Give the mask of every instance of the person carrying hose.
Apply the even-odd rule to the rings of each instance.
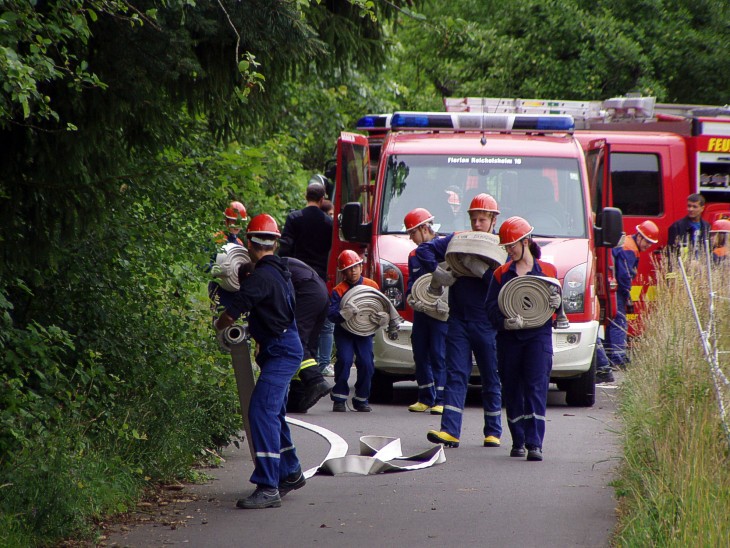
[[[240,289],[233,295],[232,301],[214,324],[217,331],[223,331],[243,314],[248,313],[249,332],[260,347],[256,359],[261,371],[252,393],[248,412],[255,455],[254,470],[249,480],[257,486],[253,494],[237,502],[238,508],[257,509],[281,506],[281,496],[304,485],[305,481],[285,417],[287,392],[290,380],[301,364],[303,353],[295,319],[295,298],[290,274],[283,262],[274,252],[280,233],[275,219],[266,213],[253,218],[247,228],[246,237],[251,262],[239,268]]]
[[[408,303],[414,311],[411,338],[411,343],[415,365],[415,374],[418,385],[418,401],[407,408],[411,412],[424,412],[429,410],[431,414],[438,415],[443,414],[443,394],[445,378],[445,347],[447,323],[428,315],[424,312],[422,303],[414,299],[411,292],[414,282],[422,275],[427,273],[417,256],[418,247],[410,252],[408,260],[409,273],[408,277],[407,296]],[[404,217],[404,225],[411,240],[419,247],[424,245],[438,237],[432,226],[434,218],[425,208],[415,208]]]
[[[380,290],[378,284],[373,280],[362,276],[363,260],[354,250],[343,250],[337,258],[338,271],[342,273],[344,280],[337,285],[331,293],[331,301],[328,317],[335,325],[334,337],[336,349],[335,383],[330,394],[333,404],[333,412],[345,412],[349,389],[348,380],[354,359],[357,371],[357,379],[355,385],[355,392],[352,402],[356,412],[370,412],[369,400],[372,377],[374,373],[373,341],[374,335],[358,335],[345,329],[342,324],[353,318],[360,310],[351,302],[341,307],[341,302],[345,294],[354,287],[364,285]],[[388,313],[381,312],[382,316],[378,318],[378,323],[384,327],[389,323]]]
[[[521,276],[541,276],[558,278],[555,266],[540,259],[541,253],[539,245],[530,237],[533,229],[525,219],[514,216],[504,221],[499,230],[500,244],[504,246],[510,259],[495,271],[488,290],[487,301],[487,311],[491,324],[497,331],[497,350],[499,369],[509,429],[512,437],[511,457],[526,457],[530,461],[543,461],[542,449],[545,427],[548,388],[553,356],[552,335],[552,318],[539,327],[524,328],[524,318],[519,315],[507,318],[500,309],[498,299],[501,289],[508,281]],[[549,304],[550,308],[559,308],[562,296],[554,292],[550,297]]]
[[[446,356],[446,378],[444,388],[444,407],[439,431],[432,430],[427,433],[427,440],[450,447],[458,447],[469,378],[472,370],[472,351],[476,360],[482,383],[482,400],[484,412],[483,447],[499,447],[502,430],[501,421],[501,388],[497,370],[496,333],[489,322],[486,313],[486,299],[488,286],[492,276],[492,270],[486,262],[474,256],[466,256],[461,263],[472,272],[473,276],[455,277],[452,272],[439,266],[445,259],[447,247],[454,234],[441,238],[435,239],[416,249],[416,256],[427,271],[432,273],[432,287],[449,286],[449,317],[447,321]],[[482,192],[472,199],[468,212],[472,231],[492,233],[499,213],[497,202],[492,196]]]

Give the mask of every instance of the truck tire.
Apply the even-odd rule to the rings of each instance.
[[[391,403],[393,396],[393,389],[394,377],[376,370],[373,375],[371,383],[371,387],[369,401],[375,403]]]
[[[566,402],[568,406],[583,407],[590,407],[594,405],[595,401],[595,386],[596,364],[596,357],[594,353],[589,370],[576,379],[568,381],[561,381],[561,384],[565,383],[566,393]]]

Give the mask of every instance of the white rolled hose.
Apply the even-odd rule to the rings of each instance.
[[[431,317],[441,321],[447,321],[449,313],[448,302],[449,287],[443,287],[441,295],[435,295],[429,290],[433,274],[429,273],[421,276],[414,282],[411,291],[411,296],[414,301],[421,303],[424,313]]]
[[[507,260],[507,254],[504,248],[500,245],[498,236],[490,233],[473,231],[455,233],[448,245],[445,255],[446,261],[456,276],[464,276],[475,277],[471,270],[462,265],[463,256],[470,255],[475,256],[488,264],[491,269],[495,269]]]
[[[233,243],[228,243],[222,247],[220,252],[216,255],[216,263],[211,269],[211,275],[218,280],[220,287],[229,292],[237,292],[240,288],[238,275],[239,267],[250,262],[250,258],[247,249],[240,245]]]
[[[562,305],[557,310],[549,306],[549,297],[555,293],[561,294],[561,288],[559,280],[549,277],[527,275],[514,278],[510,280],[502,287],[498,296],[498,305],[503,315],[507,318],[521,316],[524,321],[523,328],[533,328],[541,326],[551,319],[553,314],[558,310],[558,323],[563,318],[567,324],[567,319],[562,312]],[[568,326],[560,324],[555,326],[561,328]]]
[[[371,314],[377,312],[386,312],[390,318],[387,328],[390,334],[392,330],[397,331],[398,325],[403,321],[395,308],[384,294],[372,287],[363,285],[359,285],[352,288],[346,292],[340,303],[340,309],[349,304],[353,305],[358,311],[354,316],[342,324],[344,328],[355,335],[364,336],[372,335],[383,328],[370,319]]]

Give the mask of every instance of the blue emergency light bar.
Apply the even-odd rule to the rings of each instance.
[[[542,114],[538,115],[520,114],[470,113],[407,112],[395,112],[390,119],[390,129],[395,130],[421,130],[425,129],[444,130],[497,131],[549,131],[568,132],[574,130],[575,124],[572,115],[556,115]]]
[[[385,131],[390,129],[390,124],[391,114],[382,114],[380,115],[367,115],[359,119],[356,125],[357,129],[369,131],[381,130]]]

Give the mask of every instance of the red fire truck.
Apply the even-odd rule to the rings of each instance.
[[[363,117],[358,126],[368,134],[343,133],[338,142],[335,201],[336,220],[331,257],[335,258],[344,249],[352,249],[364,256],[365,274],[376,280],[406,321],[412,319],[412,311],[406,307],[407,258],[414,245],[406,234],[403,224],[404,215],[415,207],[425,207],[435,216],[435,230],[444,233],[470,229],[466,210],[473,195],[486,191],[498,200],[502,220],[514,214],[529,218],[546,260],[556,265],[564,290],[564,306],[571,328],[554,332],[555,357],[552,378],[565,393],[569,405],[593,405],[595,397],[595,343],[598,330],[600,309],[596,292],[596,248],[616,245],[621,235],[621,213],[612,207],[599,211],[594,224],[586,160],[580,143],[572,134],[574,121],[570,115],[449,112],[445,113],[402,113]],[[397,340],[392,341],[383,333],[375,335],[375,370],[371,398],[389,398],[394,381],[413,378],[414,369],[410,339],[410,322],[404,322]],[[338,278],[333,260],[329,270],[331,282]]]
[[[546,259],[556,264],[565,294],[571,330],[554,332],[555,357],[552,377],[571,405],[592,405],[594,398],[594,344],[599,325],[613,314],[611,248],[615,243],[616,208],[623,212],[623,223],[618,229],[632,235],[638,223],[650,218],[659,226],[661,237],[654,256],[662,254],[669,225],[686,214],[686,197],[698,191],[707,199],[704,219],[730,218],[730,110],[726,107],[656,104],[654,98],[624,97],[601,101],[577,101],[476,98],[445,99],[446,113],[403,113],[363,117],[357,127],[367,134],[343,133],[338,143],[335,208],[338,212],[332,257],[347,247],[363,254],[368,275],[376,279],[406,320],[412,317],[403,296],[407,275],[407,255],[413,247],[401,223],[406,212],[415,207],[425,207],[435,215],[436,228],[441,233],[469,229],[465,210],[473,194],[487,191],[499,201],[502,219],[517,214],[530,219]],[[376,335],[376,371],[372,393],[386,399],[394,381],[413,376],[409,323],[405,324],[397,342]],[[629,318],[635,332],[642,302],[652,299],[655,275],[650,257],[643,257],[632,296],[639,312]],[[331,265],[331,280],[336,278],[336,269]]]

